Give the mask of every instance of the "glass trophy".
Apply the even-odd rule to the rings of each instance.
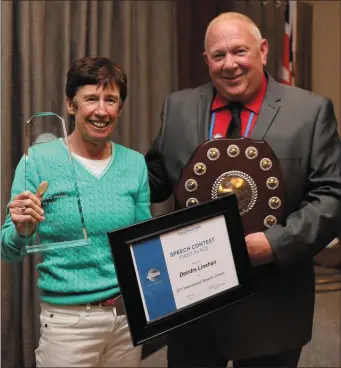
[[[28,221],[25,225],[25,245],[22,249],[22,254],[52,251],[90,245],[86,228],[75,168],[75,159],[71,153],[65,122],[63,118],[52,112],[41,112],[33,115],[25,124],[25,190],[34,193],[41,201],[45,219],[36,226],[32,233],[32,226]]]

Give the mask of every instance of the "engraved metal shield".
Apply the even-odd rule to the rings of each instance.
[[[175,191],[175,198],[179,207],[184,208],[208,201],[233,192],[237,195],[239,209],[246,235],[255,232],[262,231],[275,225],[282,223],[284,214],[284,184],[283,173],[278,159],[268,144],[264,141],[257,141],[244,138],[236,139],[224,139],[207,140],[195,150],[188,163],[183,169]]]

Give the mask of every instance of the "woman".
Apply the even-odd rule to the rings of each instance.
[[[73,157],[86,228],[91,242],[88,246],[43,252],[43,260],[37,267],[40,273],[38,286],[41,290],[41,336],[36,355],[37,367],[58,366],[94,366],[139,366],[141,358],[141,348],[132,346],[126,318],[124,314],[110,248],[106,232],[150,218],[150,200],[146,166],[143,155],[110,141],[110,136],[117,124],[127,93],[127,80],[123,71],[107,58],[85,58],[75,61],[67,74],[66,91],[66,104],[68,113],[74,117],[75,129],[68,138]],[[25,245],[25,236],[34,237],[38,224],[41,242],[72,238],[75,212],[68,205],[68,182],[62,171],[67,163],[68,152],[62,139],[32,147],[29,162],[35,162],[28,170],[29,175],[30,191],[24,191],[25,165],[22,158],[16,170],[6,221],[2,228],[2,257],[9,262],[19,261],[23,258],[20,254],[21,247]],[[42,181],[48,183],[48,189],[44,195],[37,190]],[[57,200],[44,203],[46,195]],[[58,232],[58,225],[62,222],[63,233]]]

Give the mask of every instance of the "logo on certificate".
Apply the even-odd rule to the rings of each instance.
[[[160,275],[160,271],[156,269],[154,269],[154,268],[150,270],[147,275],[147,279],[153,282],[157,281],[158,280]]]
[[[199,230],[200,228],[201,230],[201,225],[195,225],[195,226],[188,228],[182,230],[176,233],[180,236],[185,235],[187,235],[191,233]]]

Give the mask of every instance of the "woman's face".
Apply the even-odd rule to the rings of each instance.
[[[121,102],[119,90],[116,85],[112,85],[104,89],[103,86],[91,85],[86,85],[79,88],[76,94],[72,100],[67,97],[66,104],[68,113],[74,116],[75,120],[75,127],[74,134],[79,135],[83,140],[98,143],[108,140],[117,123],[118,118],[121,112]]]

